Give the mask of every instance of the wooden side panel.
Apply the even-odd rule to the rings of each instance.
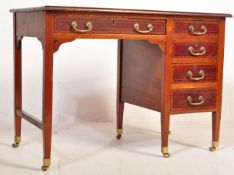
[[[45,16],[45,12],[41,11],[39,12],[21,13],[17,13],[16,16],[16,22],[17,28],[16,35],[19,36],[25,36],[34,37],[38,37],[38,39],[42,41],[45,35],[45,30],[46,32],[45,26],[46,22],[45,24],[46,17]]]
[[[163,59],[163,55],[160,49],[157,45],[151,44],[147,41],[135,40],[124,40],[123,43],[122,77],[122,101],[126,102],[151,109],[159,111],[160,110],[161,96],[161,60]]]

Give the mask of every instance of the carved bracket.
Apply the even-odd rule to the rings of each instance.
[[[65,43],[70,42],[71,42],[77,39],[78,38],[68,38],[70,39],[64,38],[56,38],[55,40],[54,38],[53,47],[53,51],[54,53],[58,51],[60,46]],[[165,53],[166,45],[166,44],[165,40],[160,40],[150,39],[146,41],[150,42],[149,43],[158,45],[160,47],[161,51]]]
[[[65,43],[74,41],[75,40],[77,39],[75,38],[66,39],[64,38],[56,38],[55,40],[54,38],[53,47],[53,51],[54,53],[57,52],[60,46]]]
[[[63,43],[70,42],[74,41],[76,38],[67,39],[63,38],[57,38],[53,40],[53,53],[57,52],[59,48]],[[41,37],[36,36],[36,38],[39,40],[37,41],[41,41],[40,42],[43,50],[45,46],[45,40]],[[19,40],[20,42],[20,37]],[[23,38],[22,36],[21,38]]]
[[[16,36],[16,48],[21,48],[22,46],[22,39],[25,37],[23,36]],[[42,38],[40,37],[36,37],[41,43],[43,49],[44,42]]]
[[[166,49],[166,41],[165,40],[161,40],[149,39],[148,41],[149,43],[158,45],[161,50],[161,51],[165,53]]]
[[[44,42],[43,37],[40,37],[38,36],[36,37],[41,44],[42,48],[43,51],[44,46]]]

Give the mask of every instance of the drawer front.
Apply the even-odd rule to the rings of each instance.
[[[112,25],[112,20],[105,19],[94,19],[93,17],[77,16],[60,17],[55,19],[55,24],[54,28],[55,32],[59,32],[66,33],[66,32],[71,33],[88,34],[97,33],[95,34],[100,34],[104,33],[109,34],[111,33],[110,29]],[[72,21],[75,26],[71,27]]]
[[[116,20],[114,24],[112,25],[115,27],[116,33],[137,34],[141,34],[156,35],[164,35],[166,32],[165,20],[154,20],[136,19],[129,19],[127,20]],[[150,28],[151,26],[152,28],[152,29]]]
[[[216,57],[217,55],[217,42],[214,42],[210,43],[175,43],[174,46],[174,57],[188,57],[192,58],[197,57]]]
[[[215,108],[216,104],[216,90],[182,90],[180,91],[176,91],[172,93],[172,108],[175,109],[182,109],[186,110],[191,109],[198,109],[211,108]]]
[[[216,76],[217,74],[215,65],[196,65],[192,66],[174,66],[173,69],[173,81],[178,82],[199,82],[212,81],[212,82],[216,81]]]
[[[174,25],[174,29],[175,35],[178,34],[187,34],[191,36],[204,36],[218,34],[219,32],[219,23],[217,22],[213,22],[203,21],[205,22],[197,21],[176,21]]]
[[[60,32],[65,33],[63,32],[82,34],[135,34],[154,35],[165,34],[166,27],[165,26],[165,20],[160,20],[154,19],[156,20],[138,19],[120,19],[116,17],[110,18],[108,18],[104,16],[91,16],[87,15],[87,16],[72,15],[70,16],[64,17],[60,16],[55,18],[55,22],[54,29],[55,32]]]

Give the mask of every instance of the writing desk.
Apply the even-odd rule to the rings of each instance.
[[[171,114],[176,114],[198,112],[212,112],[212,144],[209,151],[214,151],[218,145],[221,113],[224,46],[225,18],[232,16],[228,14],[193,13],[185,12],[175,12],[117,9],[66,7],[45,6],[43,7],[20,9],[13,9],[14,23],[14,89],[15,105],[14,109],[15,113],[15,142],[12,147],[17,147],[21,140],[21,119],[24,119],[41,129],[43,133],[44,156],[42,170],[47,170],[50,164],[52,127],[52,103],[53,81],[53,55],[59,48],[61,44],[81,38],[114,39],[118,39],[117,92],[117,139],[121,139],[124,105],[125,102],[161,112],[161,151],[164,157],[169,157],[168,148],[169,123]],[[42,121],[38,120],[26,112],[22,108],[22,71],[21,44],[23,36],[36,37],[40,40],[43,48],[43,102]]]

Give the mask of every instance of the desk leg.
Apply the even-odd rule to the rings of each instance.
[[[208,149],[211,151],[215,151],[219,144],[220,126],[221,117],[222,105],[222,95],[223,69],[224,54],[225,32],[225,19],[224,19],[220,21],[220,27],[219,31],[220,35],[219,42],[219,56],[217,60],[217,93],[216,106],[217,104],[216,111],[214,112],[212,112],[212,144],[210,148]]]
[[[118,49],[117,72],[117,97],[116,106],[117,122],[117,134],[116,138],[119,139],[121,138],[122,134],[123,116],[124,106],[124,102],[121,101],[121,89],[122,69],[122,48],[123,40],[118,40]]]
[[[124,106],[124,102],[119,101],[118,103],[117,101],[117,134],[116,138],[119,139],[121,138],[123,132],[122,130],[123,126],[122,128],[123,122],[123,116]]]
[[[215,111],[217,112],[213,112],[212,115],[212,144],[210,148],[208,149],[213,152],[214,151],[215,151],[219,144],[219,137],[220,127],[221,111]]]
[[[50,164],[51,150],[52,127],[52,103],[53,83],[53,51],[51,47],[52,44],[47,43],[44,49],[43,68],[43,109],[42,113],[43,137],[43,144],[44,156],[42,170],[45,171],[49,168]]]
[[[21,37],[17,37],[14,33],[14,113],[15,131],[15,143],[11,145],[15,148],[18,147],[21,141],[21,117],[17,115],[16,111],[17,109],[20,110],[22,109],[22,65],[21,50],[22,46],[21,48],[22,39]]]
[[[166,115],[162,113],[161,114],[161,151],[164,157],[166,158],[170,157],[170,154],[168,152],[168,144],[169,132],[170,134],[169,129],[170,117],[169,113],[168,115]]]
[[[171,83],[172,77],[171,73],[172,67],[172,62],[171,58],[173,57],[172,52],[173,54],[173,35],[172,35],[174,28],[173,30],[174,23],[173,19],[168,19],[167,22],[167,39],[165,45],[165,52],[164,50],[165,56],[163,60],[162,58],[162,62],[161,66],[162,70],[162,76],[161,74],[162,79],[161,86],[161,151],[163,155],[163,157],[167,158],[171,156],[170,155],[168,151],[168,142],[169,136],[170,130],[169,132],[170,123],[171,103]]]

